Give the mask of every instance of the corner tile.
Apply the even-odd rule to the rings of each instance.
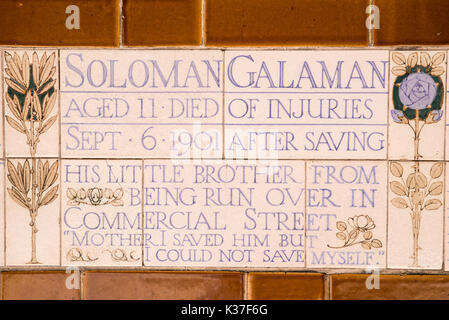
[[[253,272],[248,274],[248,300],[320,300],[324,299],[324,277],[322,274],[312,273],[281,273],[277,272],[267,273],[263,272],[259,273]]]
[[[5,190],[6,190],[4,182],[4,164],[5,164],[3,160],[0,160],[0,266],[3,266],[5,261],[5,257],[4,253],[5,249],[4,241],[5,237],[5,226],[4,221],[5,213],[4,206],[5,202],[4,195]]]
[[[443,236],[444,232],[443,225],[443,218],[444,162],[396,162],[389,162],[388,221],[388,268],[417,269],[442,269]]]
[[[379,275],[378,282],[374,281],[370,275],[364,274],[339,274],[337,275],[331,275],[331,299],[334,300],[447,300],[449,297],[447,293],[449,289],[449,277],[446,275]]]
[[[29,266],[48,265],[59,265],[60,237],[60,211],[59,160],[55,159],[8,159],[6,165],[7,186],[6,203],[6,220],[5,224],[6,236],[6,265],[25,265]]]
[[[184,160],[174,161],[146,160],[144,167],[144,262],[146,266],[231,267],[303,268],[305,254],[304,221],[304,161],[228,161],[216,160],[188,161]]]
[[[442,51],[391,51],[390,65],[389,106],[389,159],[404,160],[444,160],[444,139],[434,139],[445,135],[445,120],[446,62],[446,52]]]

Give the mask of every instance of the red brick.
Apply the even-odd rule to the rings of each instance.
[[[149,300],[170,299],[212,300],[219,299],[242,299],[243,287],[243,278],[241,273],[233,272],[86,272],[83,279],[83,299],[145,299]]]
[[[0,44],[5,45],[26,45],[49,46],[118,46],[119,42],[119,0],[47,0],[43,1],[29,0],[1,0],[0,5]],[[70,5],[77,5],[80,10],[80,29],[67,29],[65,23],[67,17],[66,8]]]
[[[368,31],[365,25],[366,15],[365,10],[370,1],[364,0],[293,0],[289,1],[269,0],[206,0],[206,45],[214,46],[269,45],[289,46],[294,45],[329,45],[336,46],[340,45],[363,46],[368,45]]]
[[[80,289],[68,289],[66,286],[66,281],[69,275],[64,272],[42,271],[43,272],[36,271],[34,272],[1,272],[2,284],[2,295],[4,300],[76,300],[80,299]]]

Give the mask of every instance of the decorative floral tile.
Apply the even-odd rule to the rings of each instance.
[[[306,244],[306,267],[311,268],[382,268],[386,266],[386,224],[387,218],[386,193],[387,173],[385,161],[307,161],[307,179],[306,214],[307,218],[306,231],[307,239]]]
[[[389,144],[389,159],[430,160],[444,160],[444,139],[434,138],[444,136],[445,125],[444,118],[445,103],[447,57],[445,51],[392,51],[390,62],[390,86],[389,101],[390,109]]]
[[[304,224],[304,161],[298,161],[183,161],[146,160],[144,168],[144,262],[145,266],[226,267],[304,268],[305,251]]]
[[[26,50],[8,49],[3,52],[4,101],[5,109],[5,129],[6,155],[12,157],[54,157],[59,156],[59,134],[58,115],[59,111],[58,86],[58,50]]]
[[[241,51],[227,50],[225,54],[225,143],[224,148],[226,158],[260,158],[281,159],[285,158],[308,159],[386,159],[387,150],[388,64],[388,50],[362,50],[318,51],[283,50],[257,51]]]
[[[142,161],[136,160],[63,160],[62,167],[62,265],[74,265],[137,266],[142,265],[142,199],[141,195],[142,185]]]
[[[223,52],[216,50],[61,50],[61,148],[63,157],[79,157],[102,158],[106,157],[127,158],[134,157],[157,158],[222,158],[222,90]]]
[[[6,234],[6,265],[59,265],[60,235],[60,205],[59,196],[60,190],[59,169],[59,159],[32,159],[7,159],[5,168],[7,180],[6,185],[6,220],[5,224]]]
[[[418,269],[442,269],[443,235],[443,214],[444,162],[399,162],[393,161],[389,163],[388,220],[388,268]]]

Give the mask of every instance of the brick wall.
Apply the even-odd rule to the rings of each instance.
[[[445,0],[257,0],[51,0],[45,1],[27,0],[0,0],[0,46],[99,47],[150,47],[191,48],[214,47],[309,47],[444,46],[449,43],[449,2]],[[197,271],[165,270],[158,271],[141,268],[113,270],[89,268],[80,268],[79,276],[65,273],[65,268],[35,267],[2,267],[1,272],[1,299],[427,299],[449,299],[449,275],[442,271],[398,270],[386,271],[380,277],[380,289],[368,290],[365,284],[368,276],[361,270],[339,270],[338,274],[330,270],[300,272],[219,270]],[[79,31],[65,28],[66,7],[72,4],[80,7],[82,27]],[[372,3],[380,8],[380,29],[367,30],[365,8]],[[68,280],[74,289],[66,289]]]

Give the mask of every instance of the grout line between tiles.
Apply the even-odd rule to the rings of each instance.
[[[446,186],[447,180],[447,162],[444,162],[443,169],[443,177],[444,175],[443,182],[443,201],[442,228],[443,232],[442,243],[443,241],[442,248],[442,270],[444,271],[446,268],[445,252],[446,252],[445,248],[446,244],[446,238],[447,234],[446,229],[446,210],[447,212],[446,205],[446,200],[447,184]]]
[[[206,7],[205,1],[207,0],[201,0],[201,47],[205,47],[205,20],[205,5]]]
[[[389,193],[390,163],[389,157],[390,145],[390,93],[387,99],[386,117],[387,121],[387,146],[386,150],[387,154],[387,158],[385,162],[386,164],[386,187],[385,185],[386,193],[386,220],[385,233],[386,231],[385,239],[386,243],[385,244],[385,267],[388,267],[389,262],[388,257],[389,259],[389,252],[388,248],[389,244]],[[391,78],[391,51],[388,51],[388,79],[387,86],[389,92],[392,84],[390,84]]]
[[[3,127],[2,128],[2,144],[3,159],[7,158],[6,157],[6,150],[5,145],[6,147],[5,128],[5,114],[6,110],[4,102],[5,101],[4,78],[4,68],[3,64],[4,58],[4,50],[1,50],[0,55],[1,62],[0,60],[1,73],[0,77],[1,81],[1,106],[2,118],[1,122]],[[6,265],[6,205],[6,159],[3,165],[3,170],[2,174],[3,182],[2,190],[0,190],[3,197],[3,211],[2,215],[3,223],[3,235],[2,239],[3,243],[3,260],[0,265]]]
[[[223,67],[222,70],[222,79],[223,77],[222,84],[222,160],[226,160],[225,147],[225,141],[226,143],[225,136],[225,119],[226,115],[225,110],[225,66],[226,53],[224,49],[222,52]]]
[[[324,289],[324,293],[323,300],[330,300],[331,292],[330,284],[331,280],[331,276],[328,274],[324,274],[324,281],[323,285]]]

